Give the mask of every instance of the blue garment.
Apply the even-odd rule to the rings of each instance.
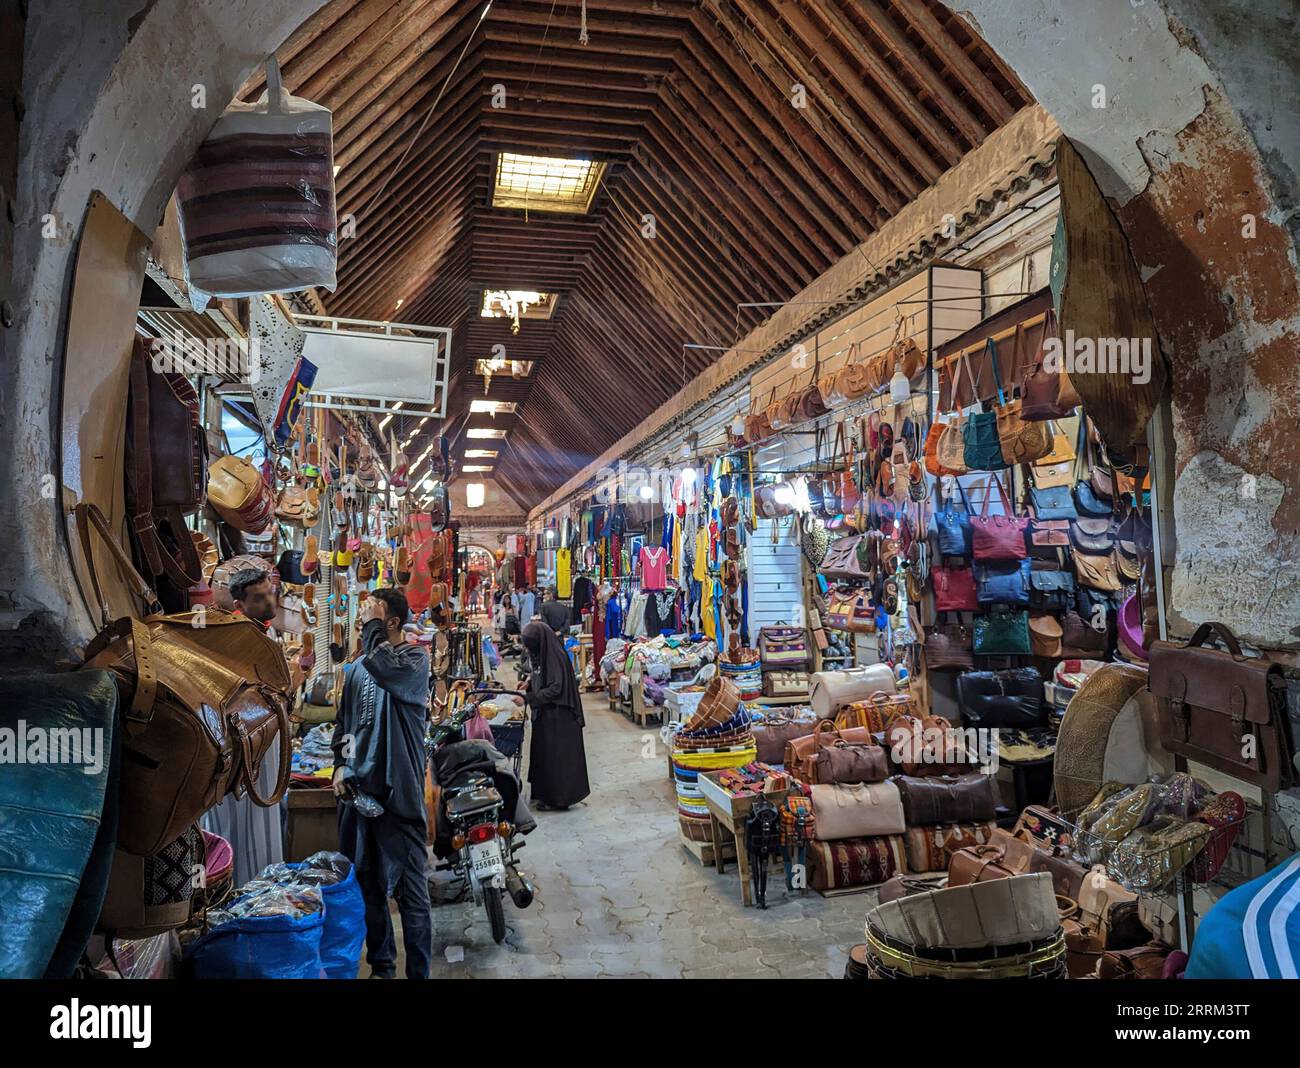
[[[1212,907],[1197,929],[1185,976],[1190,979],[1297,979],[1297,960],[1300,956],[1300,855],[1295,855],[1255,880],[1229,892]]]
[[[620,602],[620,595],[616,594],[607,601],[606,610],[605,631],[607,640],[621,637],[623,625],[623,608]]]

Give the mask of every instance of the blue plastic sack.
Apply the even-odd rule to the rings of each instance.
[[[320,942],[320,958],[326,979],[357,979],[365,936],[364,901],[356,876],[355,867],[349,866],[348,874],[342,882],[319,885],[324,903],[324,928]],[[290,864],[291,869],[301,868],[303,864]]]
[[[322,938],[325,928],[325,910],[300,917],[285,915],[243,917],[215,927],[195,942],[188,953],[195,979],[318,979],[326,976],[321,957]]]

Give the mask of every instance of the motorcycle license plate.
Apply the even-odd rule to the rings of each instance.
[[[500,844],[495,839],[486,843],[471,845],[470,850],[471,867],[475,875],[480,878],[488,877],[504,872],[504,867]]]

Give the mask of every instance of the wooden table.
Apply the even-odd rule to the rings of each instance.
[[[726,836],[730,836],[733,840],[741,888],[742,906],[754,906],[749,856],[745,844],[745,823],[757,795],[730,796],[712,777],[717,772],[701,772],[698,783],[709,810],[716,868],[721,873],[725,871],[724,849]],[[787,787],[761,795],[778,806],[789,792]]]

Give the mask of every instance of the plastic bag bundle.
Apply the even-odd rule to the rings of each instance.
[[[317,285],[332,290],[336,282],[337,230],[333,174],[332,117],[329,109],[291,95],[280,87],[278,68],[268,65],[268,90],[254,103],[232,102],[183,172],[177,187],[178,212],[192,302],[197,310],[206,304],[205,294],[230,297],[293,291]]]

